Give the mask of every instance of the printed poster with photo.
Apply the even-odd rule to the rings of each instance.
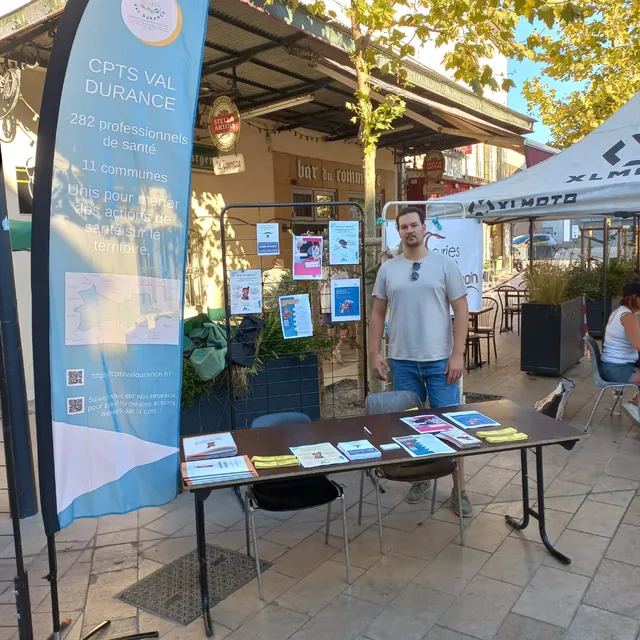
[[[292,276],[294,280],[322,280],[323,253],[323,238],[320,236],[293,236],[293,274]]]
[[[238,315],[262,313],[262,278],[260,269],[253,269],[251,270],[232,270],[230,273],[230,283],[231,315]]]
[[[359,264],[360,260],[359,241],[359,222],[345,221],[329,221],[329,259],[330,265],[344,265]]]
[[[341,279],[337,280],[331,280],[331,316],[332,322],[352,322],[361,320],[361,283],[359,279]]]
[[[278,223],[257,223],[257,256],[276,256],[280,254],[279,237],[279,228]]]

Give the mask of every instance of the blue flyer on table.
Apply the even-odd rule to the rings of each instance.
[[[443,416],[464,429],[501,426],[501,424],[479,412],[475,411],[462,411],[458,412],[444,413]]]
[[[423,435],[395,437],[392,439],[409,453],[413,457],[419,457],[442,454],[455,453],[455,450],[445,444],[433,435],[429,434],[423,434]]]

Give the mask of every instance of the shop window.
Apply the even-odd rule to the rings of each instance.
[[[293,216],[294,220],[315,220],[320,221],[324,220],[337,219],[337,212],[334,207],[329,205],[313,207],[309,206],[305,206],[305,203],[319,203],[336,201],[336,193],[332,191],[307,189],[299,189],[292,192],[293,202],[297,204],[293,209]]]

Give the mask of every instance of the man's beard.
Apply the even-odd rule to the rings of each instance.
[[[411,236],[413,237],[407,237],[404,241],[405,246],[412,247],[420,246],[424,241],[419,238],[415,236]]]

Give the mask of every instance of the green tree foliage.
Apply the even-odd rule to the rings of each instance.
[[[579,18],[559,24],[551,33],[543,34],[536,30],[524,44],[534,52],[532,59],[543,64],[543,75],[556,80],[580,83],[580,88],[564,96],[537,77],[525,82],[523,92],[531,108],[543,123],[551,128],[552,135],[550,143],[560,148],[566,148],[592,131],[614,113],[640,90],[640,72],[636,69],[640,58],[640,0],[577,0],[572,9]]]

